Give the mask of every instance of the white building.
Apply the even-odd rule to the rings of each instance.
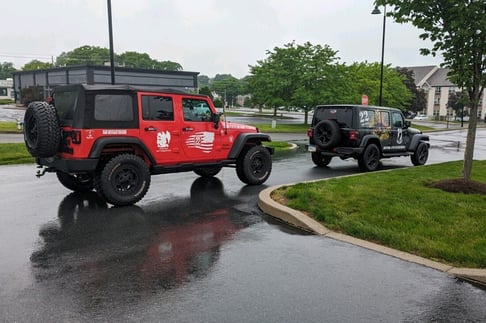
[[[10,78],[5,80],[0,80],[0,99],[14,99],[14,92],[13,83],[13,79]]]
[[[451,82],[449,80],[447,76],[449,69],[437,67],[438,66],[419,66],[415,67],[407,67],[407,69],[413,71],[417,88],[424,90],[427,102],[426,111],[422,111],[430,117],[438,120],[441,119],[445,119],[447,115],[454,118],[453,109],[449,109],[447,106],[450,94],[456,92],[461,92],[461,89]],[[483,118],[486,113],[486,91],[483,91],[483,96],[479,103],[478,112],[478,118]],[[465,107],[467,113],[469,109]]]

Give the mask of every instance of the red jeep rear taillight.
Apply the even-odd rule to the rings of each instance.
[[[72,143],[75,144],[80,144],[81,142],[81,132],[79,131],[72,131],[71,134]]]
[[[349,134],[349,140],[358,140],[359,138],[359,132],[354,130],[352,131],[350,131]]]

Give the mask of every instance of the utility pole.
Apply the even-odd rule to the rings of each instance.
[[[109,35],[110,56],[111,77],[111,84],[115,84],[115,72],[114,59],[113,40],[112,21],[111,4],[111,0],[107,0],[108,14]]]

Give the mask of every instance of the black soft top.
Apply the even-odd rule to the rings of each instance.
[[[376,109],[394,111],[401,111],[400,109],[391,107],[387,107],[370,105],[349,104],[333,104],[329,105],[319,105],[314,109],[318,109],[322,108],[326,109],[333,108],[338,109],[351,108],[372,109]]]
[[[115,91],[138,92],[157,92],[177,94],[182,94],[195,95],[181,90],[170,88],[163,88],[156,86],[138,86],[126,84],[117,84],[113,85],[109,84],[97,84],[93,85],[81,84],[73,84],[71,85],[67,85],[59,86],[54,89],[54,92],[77,91],[84,91],[88,92],[93,91]],[[198,96],[206,96],[197,94],[195,94]]]

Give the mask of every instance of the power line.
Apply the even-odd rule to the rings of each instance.
[[[0,52],[0,57],[19,58],[35,58],[50,59],[55,55],[44,55],[34,54],[16,53],[10,53]]]

